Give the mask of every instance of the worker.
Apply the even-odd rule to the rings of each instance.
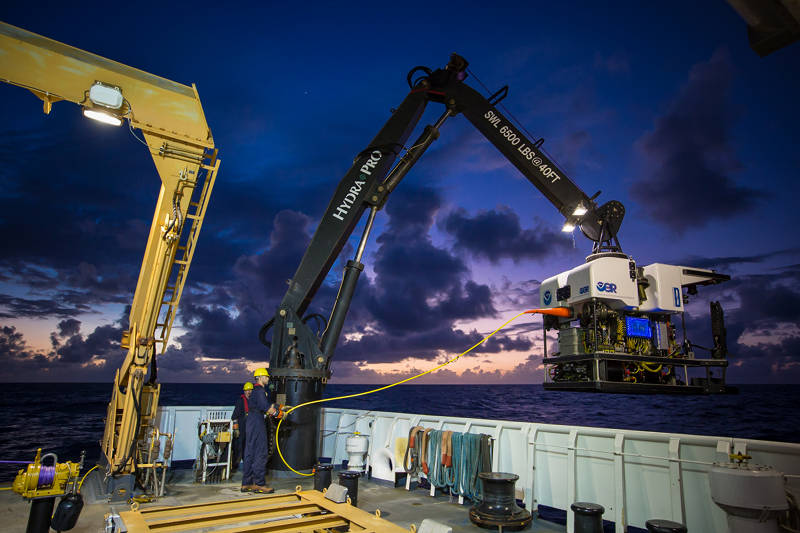
[[[246,436],[246,419],[249,409],[249,398],[253,389],[253,384],[250,382],[246,382],[243,387],[243,392],[237,400],[232,414],[234,439],[233,440],[232,470],[236,471],[240,463],[244,456],[244,452]]]
[[[266,486],[266,465],[268,458],[268,444],[265,415],[274,416],[278,411],[268,397],[266,390],[269,380],[269,374],[266,368],[259,368],[254,371],[255,382],[248,404],[249,412],[246,418],[245,429],[246,440],[244,451],[244,462],[241,492],[273,493],[273,489]]]

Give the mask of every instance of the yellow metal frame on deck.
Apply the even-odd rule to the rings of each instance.
[[[124,333],[121,344],[128,354],[115,376],[112,397],[108,409],[102,448],[112,474],[131,474],[136,462],[144,462],[140,456],[148,447],[147,440],[151,438],[160,390],[151,371],[153,359],[166,350],[171,329],[220,163],[196,88],[165,79],[4,23],[0,21],[0,80],[28,89],[43,101],[44,113],[50,113],[54,102],[70,101],[86,109],[99,109],[88,97],[90,88],[97,83],[120,90],[125,104],[117,110],[101,109],[141,131],[162,183],[130,312],[130,329]]]
[[[141,509],[136,506],[130,511],[119,513],[128,533],[173,533],[211,528],[217,533],[234,533],[323,532],[338,528],[342,531],[369,533],[407,533],[416,529],[404,529],[380,518],[380,511],[371,514],[347,503],[335,503],[327,499],[321,492],[314,490],[301,491],[299,486],[294,493],[264,496],[172,507],[157,507]]]

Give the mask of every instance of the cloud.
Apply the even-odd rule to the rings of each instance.
[[[389,219],[386,231],[377,239],[379,246],[374,255],[374,280],[366,286],[361,301],[369,312],[377,330],[391,336],[435,330],[457,319],[465,319],[495,315],[489,287],[475,282],[470,277],[468,267],[462,259],[446,250],[433,244],[429,234],[442,201],[439,191],[428,187],[407,187],[395,192],[394,202],[386,205]]]
[[[79,320],[72,318],[60,321],[58,325],[58,335],[61,337],[69,337],[79,334],[81,322]]]
[[[45,365],[48,361],[45,355],[29,348],[22,333],[16,330],[15,326],[0,326],[0,361],[2,361],[5,369],[20,362],[31,362],[39,366]]]
[[[476,330],[466,331],[455,326],[456,321],[496,315],[490,288],[471,279],[469,270],[463,259],[444,248],[434,245],[429,234],[442,203],[440,193],[434,188],[411,186],[395,192],[393,202],[387,205],[388,222],[385,231],[377,238],[378,248],[371,256],[372,272],[362,275],[333,364],[353,361],[396,362],[411,356],[432,359],[444,352],[457,354],[483,338]],[[184,295],[179,316],[185,333],[176,338],[177,346],[169,349],[160,362],[163,371],[175,376],[208,367],[210,359],[235,371],[242,361],[265,361],[269,355],[256,339],[259,328],[274,312],[310,240],[311,219],[302,213],[286,210],[275,215],[268,248],[258,253],[240,257],[234,266],[232,279],[213,286],[194,285]],[[524,333],[498,335],[475,351],[486,353],[530,349],[531,343]],[[314,310],[329,312],[338,287],[323,283],[314,302]]]
[[[230,280],[214,285],[193,284],[183,295],[179,315],[184,333],[175,339],[179,347],[171,347],[163,358],[166,369],[182,372],[192,368],[206,368],[210,363],[200,362],[208,358],[224,361],[224,365],[236,365],[236,360],[264,361],[269,359],[266,349],[259,341],[257,335],[260,328],[275,312],[288,287],[287,280],[291,279],[310,241],[310,218],[297,211],[285,210],[278,213],[274,218],[267,248],[255,254],[240,256],[235,262]],[[318,292],[320,296],[314,303],[316,309],[336,293],[334,288],[323,285]]]
[[[495,301],[500,308],[507,309],[519,309],[538,306],[539,300],[539,289],[541,282],[538,280],[530,280],[512,281],[504,276],[499,286],[492,288],[495,295]]]
[[[541,221],[535,228],[525,229],[521,227],[518,215],[508,207],[502,206],[495,209],[481,211],[470,217],[464,209],[458,209],[451,212],[440,222],[443,229],[455,237],[455,248],[466,251],[473,255],[487,259],[495,264],[503,258],[509,258],[516,262],[527,259],[541,259],[551,256],[554,252],[568,250],[573,246],[571,240],[547,227]]]
[[[733,67],[727,51],[716,51],[709,61],[697,64],[692,68],[687,82],[662,116],[657,119],[654,130],[644,135],[638,142],[646,167],[644,177],[633,184],[630,193],[653,220],[678,233],[700,226],[713,220],[730,218],[750,210],[765,196],[761,190],[737,184],[731,176],[742,168],[730,139],[737,112],[729,103],[728,95],[733,75]]]
[[[76,305],[70,305],[62,300],[61,302],[50,299],[42,298],[38,299],[15,297],[5,294],[0,294],[0,318],[18,318],[22,317],[35,318],[55,317],[60,318],[67,318],[88,312],[90,309],[87,305],[80,303]]]
[[[386,205],[389,218],[386,230],[377,240],[379,246],[372,256],[372,276],[363,274],[334,361],[396,362],[410,355],[433,358],[441,351],[459,352],[482,338],[476,331],[465,332],[454,326],[455,321],[495,315],[490,287],[471,280],[466,262],[446,249],[433,245],[429,233],[441,205],[441,197],[437,189],[406,187],[395,192],[393,202]],[[269,247],[260,253],[239,257],[233,269],[233,277],[224,283],[204,288],[196,285],[184,294],[180,315],[185,333],[176,338],[179,347],[171,348],[162,359],[162,369],[182,373],[202,366],[202,360],[212,358],[233,364],[240,360],[266,360],[268,355],[256,338],[259,328],[274,312],[310,241],[311,220],[302,213],[286,210],[276,214],[269,240]],[[523,337],[498,336],[480,350],[487,351],[526,349],[531,344]],[[329,312],[337,287],[324,283],[313,303],[315,311]]]
[[[544,370],[541,361],[543,357],[539,354],[530,354],[524,361],[516,365],[510,370],[474,368],[461,369],[458,362],[414,380],[411,384],[436,384],[483,385],[495,383],[512,384],[528,384],[540,382],[544,379]],[[364,362],[343,360],[335,363],[332,381],[336,383],[383,384],[396,382],[422,373],[429,368],[409,367],[401,370],[378,372],[368,367]],[[366,404],[363,408],[370,408]]]
[[[700,268],[708,268],[727,269],[737,265],[762,263],[770,259],[786,255],[795,255],[800,253],[800,248],[778,250],[760,254],[737,256],[707,257],[691,256],[677,261],[673,264],[678,264],[691,265]]]
[[[98,327],[91,333],[85,337],[77,333],[69,337],[64,344],[56,349],[59,362],[68,363],[86,363],[96,358],[106,360],[117,360],[121,361],[123,353],[120,343],[123,331],[118,325],[103,325]]]
[[[60,270],[15,260],[7,262],[0,261],[0,271],[4,280],[11,284],[28,289],[28,294],[14,296],[0,293],[0,318],[66,318],[94,312],[96,306],[111,303],[123,304],[131,301],[136,281],[130,272],[115,271],[107,265],[106,275],[101,275],[96,266],[85,262],[80,262],[73,268],[66,267]]]
[[[708,300],[718,300],[724,305],[730,366],[728,373],[729,381],[758,383],[795,382],[800,378],[800,293],[800,268],[791,266],[766,274],[740,275],[725,283],[715,286],[701,288],[698,296],[687,307],[687,329],[691,340],[701,345],[707,345],[710,338],[710,324],[708,316]]]

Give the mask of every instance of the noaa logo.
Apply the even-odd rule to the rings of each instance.
[[[543,297],[543,301],[545,305],[550,305],[550,304],[552,300],[552,294],[550,290],[546,290],[544,293]]]
[[[616,284],[607,282],[597,282],[597,287],[598,291],[602,292],[615,293],[617,288]]]
[[[587,294],[589,291],[589,286],[584,286],[579,289],[579,294]]]

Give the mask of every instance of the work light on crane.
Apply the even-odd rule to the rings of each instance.
[[[96,82],[89,90],[88,97],[92,105],[88,106],[84,106],[84,116],[103,123],[118,126],[122,125],[123,107],[125,100],[119,87],[104,84],[100,82]]]

